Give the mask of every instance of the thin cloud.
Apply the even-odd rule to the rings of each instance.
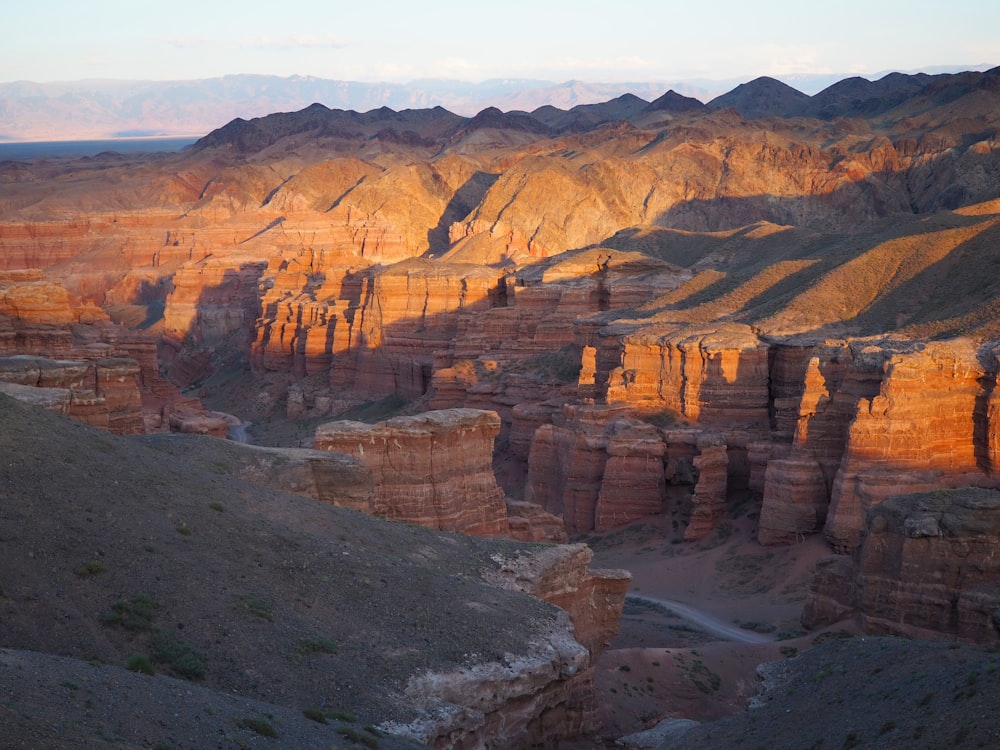
[[[223,43],[217,39],[202,37],[171,37],[166,40],[169,45],[175,47],[183,49],[200,49],[218,47]]]
[[[312,49],[341,49],[352,45],[351,41],[329,34],[290,34],[278,37],[263,35],[250,36],[243,39],[243,46],[269,50]]]

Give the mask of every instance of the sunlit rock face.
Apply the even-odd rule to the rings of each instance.
[[[864,526],[865,512],[890,496],[941,488],[989,484],[993,481],[984,470],[987,449],[986,374],[973,341],[960,339],[914,345],[911,349],[884,356],[882,385],[877,396],[860,400],[850,428],[841,465],[835,478],[825,533],[836,550],[849,551],[858,545]]]
[[[724,325],[705,328],[687,327],[664,332],[651,328],[625,336],[621,367],[611,374],[606,396],[609,402],[635,403],[668,409],[693,422],[708,425],[745,425],[765,427],[769,426],[768,347],[748,326]]]
[[[995,644],[1000,642],[1000,566],[994,553],[1000,541],[1000,493],[994,490],[967,488],[893,497],[870,509],[862,542],[852,558],[842,557],[819,566],[802,618],[806,627],[820,627],[857,611],[866,632],[914,637],[949,637],[979,643]]]
[[[331,422],[316,429],[316,449],[343,453],[353,456],[371,470],[375,489],[372,511],[389,519],[410,522],[443,530],[483,536],[503,536],[508,530],[507,511],[503,500],[504,494],[497,484],[491,465],[493,442],[500,429],[500,419],[495,413],[466,409],[433,411],[412,417],[399,417],[373,425],[355,422]]]

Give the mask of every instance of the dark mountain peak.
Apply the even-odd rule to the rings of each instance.
[[[471,119],[463,129],[467,132],[478,129],[488,128],[518,131],[541,134],[547,134],[551,131],[548,126],[526,113],[516,112],[505,113],[495,107],[488,107],[480,112]]]
[[[733,108],[748,118],[774,117],[793,117],[802,114],[810,102],[810,97],[794,88],[774,78],[763,76],[738,86],[733,90],[710,101],[707,106],[711,109]]]
[[[697,99],[679,94],[671,89],[664,94],[647,105],[644,111],[649,112],[657,112],[678,113],[706,110],[706,105]]]
[[[874,82],[862,77],[847,78],[833,84],[812,97],[808,110],[809,114],[825,119],[832,119],[837,117],[874,116],[886,111],[913,95],[926,85],[927,76],[892,73]]]

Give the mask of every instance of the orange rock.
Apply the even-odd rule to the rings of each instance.
[[[315,445],[318,450],[333,451],[353,456],[371,470],[375,487],[373,512],[389,519],[410,522],[442,530],[481,536],[499,536],[507,533],[508,524],[503,495],[492,472],[493,441],[500,429],[500,419],[495,413],[468,409],[452,409],[425,413],[412,417],[398,417],[373,425],[345,421],[329,423],[316,428]]]
[[[990,482],[980,467],[977,425],[982,408],[984,369],[977,356],[977,346],[967,339],[917,344],[888,358],[885,364],[885,374],[879,395],[861,400],[850,429],[843,459],[835,480],[825,534],[837,551],[849,552],[857,546],[862,535],[864,515],[871,507],[896,494]]]
[[[867,633],[926,638],[949,638],[994,645],[1000,643],[1000,567],[994,551],[1000,542],[1000,493],[993,490],[966,488],[895,497],[882,502],[867,515],[866,532],[854,557],[820,566],[802,617],[806,627],[820,627],[853,612],[860,613],[862,626]]]

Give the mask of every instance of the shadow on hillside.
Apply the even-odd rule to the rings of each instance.
[[[488,191],[499,178],[499,174],[477,171],[457,190],[446,206],[436,226],[427,232],[428,248],[423,257],[432,258],[444,253],[450,248],[450,237],[449,232],[451,225],[461,221],[472,212],[474,208],[480,204]]]

